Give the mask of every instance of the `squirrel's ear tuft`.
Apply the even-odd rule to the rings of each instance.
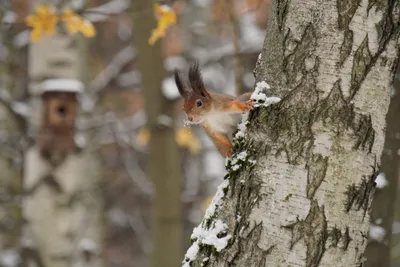
[[[193,65],[189,68],[189,72],[188,77],[189,75],[189,81],[190,85],[194,92],[195,92],[198,94],[200,94],[205,97],[209,95],[204,85],[203,80],[199,67],[198,61],[197,61],[193,63]]]
[[[176,85],[181,96],[184,98],[186,97],[188,93],[186,92],[188,91],[186,91],[181,78],[178,70],[175,70],[174,75]]]

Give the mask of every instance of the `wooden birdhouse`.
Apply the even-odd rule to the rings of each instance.
[[[58,165],[65,159],[68,154],[76,151],[77,149],[74,138],[75,132],[75,124],[78,112],[79,105],[78,100],[78,96],[83,90],[83,84],[79,81],[72,79],[50,79],[43,82],[41,86],[42,112],[42,119],[39,132],[37,138],[37,143],[41,156],[53,165]]]

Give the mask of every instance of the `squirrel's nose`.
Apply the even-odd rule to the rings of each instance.
[[[191,121],[193,121],[193,117],[192,116],[188,116],[188,120]]]

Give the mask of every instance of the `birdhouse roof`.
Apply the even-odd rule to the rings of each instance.
[[[48,79],[42,82],[41,86],[40,87],[41,91],[40,93],[42,94],[46,92],[61,92],[78,93],[82,93],[84,89],[84,84],[80,81],[73,79],[60,78],[58,79]]]

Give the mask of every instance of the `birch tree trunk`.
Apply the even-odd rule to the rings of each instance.
[[[250,113],[248,125],[242,125],[236,139],[233,157],[227,163],[227,173],[200,226],[195,229],[192,236],[193,243],[185,257],[184,266],[308,266],[362,266],[369,228],[369,213],[384,142],[385,118],[388,109],[393,76],[397,62],[400,7],[399,1],[335,0],[275,0],[272,4],[265,42],[255,70],[257,92],[271,85],[267,93],[282,98],[279,103],[266,107],[262,105]],[[263,94],[253,94],[261,99]]]
[[[101,254],[103,238],[103,206],[100,188],[101,176],[101,168],[99,159],[93,147],[89,144],[76,150],[70,151],[62,161],[55,165],[49,160],[53,155],[45,158],[41,155],[38,142],[25,154],[25,164],[24,187],[26,194],[24,201],[24,212],[30,224],[26,234],[37,252],[44,267],[66,267],[73,266],[98,267],[103,265]],[[30,61],[31,93],[37,97],[38,84],[45,78],[67,78],[81,80],[84,75],[80,71],[89,69],[81,66],[86,63],[84,54],[79,53],[79,44],[73,36],[57,34],[53,36],[43,38],[40,42],[32,44],[30,48]],[[58,154],[58,148],[65,145],[54,141],[51,147],[54,154]],[[40,120],[32,123],[36,129],[43,126]],[[60,133],[58,137],[67,133]],[[38,116],[42,116],[41,111]]]

